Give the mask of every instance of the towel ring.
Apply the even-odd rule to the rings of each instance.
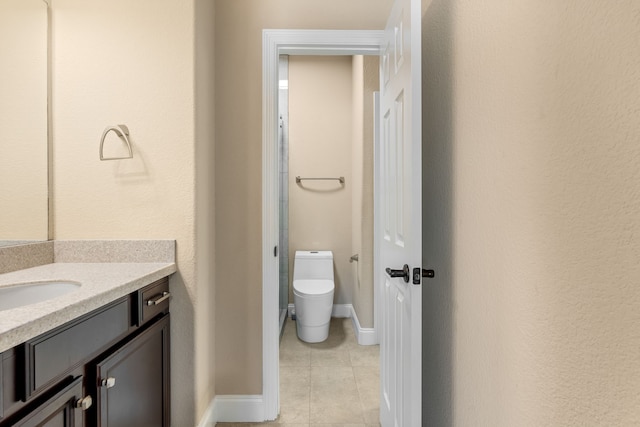
[[[100,143],[99,153],[101,161],[107,160],[111,160],[128,159],[133,158],[131,143],[129,139],[129,128],[125,125],[119,125],[115,126],[110,126],[105,129],[103,133],[101,138]],[[128,149],[129,155],[124,157],[104,157],[103,149],[106,136],[110,131],[114,131],[118,137],[124,140],[126,144]]]

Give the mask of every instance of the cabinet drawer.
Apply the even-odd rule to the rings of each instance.
[[[66,427],[81,427],[83,423],[82,409],[77,407],[76,403],[82,396],[82,387],[83,377],[78,377],[60,391],[33,409],[23,418],[10,424],[16,427],[36,427],[49,426],[53,427],[57,426]]]
[[[143,288],[138,291],[138,325],[141,325],[159,314],[167,311],[169,307],[170,294],[169,291],[169,282],[168,278],[163,278]]]
[[[41,387],[49,385],[77,365],[107,348],[119,339],[127,334],[131,323],[131,306],[129,297],[125,297],[87,315],[64,325],[25,343],[26,371],[26,398],[30,397],[33,393]]]

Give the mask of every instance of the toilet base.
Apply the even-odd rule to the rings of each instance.
[[[296,321],[296,326],[297,334],[298,338],[305,342],[310,343],[317,343],[325,341],[328,338],[330,322],[319,326],[306,326]]]

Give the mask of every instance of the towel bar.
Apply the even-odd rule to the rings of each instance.
[[[300,183],[303,180],[337,180],[342,184],[346,183],[345,182],[345,178],[341,176],[341,177],[330,178],[330,177],[323,178],[313,177],[315,178],[308,177],[304,177],[296,176],[296,183]]]

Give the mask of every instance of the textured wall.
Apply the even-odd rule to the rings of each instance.
[[[353,149],[353,170],[354,182],[352,211],[352,252],[359,254],[359,261],[352,264],[352,272],[354,279],[353,306],[361,326],[365,328],[370,328],[374,327],[373,266],[373,161],[374,125],[373,96],[374,92],[379,91],[379,60],[377,56],[366,56],[356,55],[353,61],[353,98],[354,112]]]
[[[234,328],[216,327],[216,392],[220,394],[260,394],[262,390],[262,302],[261,203],[262,183],[261,153],[262,147],[261,100],[262,28],[317,29],[382,29],[390,7],[388,0],[331,0],[320,2],[312,2],[293,0],[277,0],[266,2],[259,0],[216,0],[216,59],[216,86],[216,262],[226,267],[216,269],[216,325],[228,324],[228,319],[233,319]],[[230,304],[239,300],[243,304]]]
[[[215,70],[214,31],[215,3],[210,0],[195,0],[195,166],[196,170],[195,191],[195,269],[197,290],[194,346],[196,375],[196,421],[200,420],[215,395],[215,291],[214,272],[216,267],[215,258],[215,198],[214,187],[215,121],[214,74]]]
[[[352,77],[351,56],[289,56],[289,262],[291,274],[290,301],[294,301],[292,283],[296,250],[332,250],[334,258],[334,304],[352,304],[353,280],[350,266],[352,226],[351,219],[353,179],[351,170],[352,146]],[[303,181],[297,185],[295,176],[312,177],[346,177],[344,186],[336,181]]]
[[[362,207],[363,185],[363,116],[364,66],[363,55],[354,55],[352,59],[351,73],[352,91],[350,103],[352,110],[351,149],[351,170],[352,174],[351,185],[351,254],[357,254],[360,258],[362,250]],[[364,314],[360,307],[360,295],[362,284],[359,262],[352,262],[350,266],[350,274],[352,285],[352,303],[357,316]]]
[[[3,0],[0,4],[0,110],[0,240],[6,240],[1,244],[13,244],[8,240],[46,240],[48,236],[47,160],[47,6],[42,0]]]
[[[180,271],[171,278],[172,306],[172,425],[195,425],[213,393],[211,355],[213,320],[202,310],[210,310],[213,291],[209,290],[208,245],[195,239],[208,239],[213,232],[204,221],[196,221],[196,204],[199,214],[211,213],[212,201],[201,197],[211,192],[208,174],[196,174],[196,167],[209,166],[205,160],[211,156],[212,124],[203,123],[202,115],[213,114],[212,95],[203,76],[213,68],[204,55],[195,63],[195,3],[163,1],[100,1],[56,0],[53,5],[53,140],[53,184],[55,237],[59,239],[114,238],[168,238],[177,240],[177,264]],[[99,137],[106,126],[123,123],[130,128],[134,156],[132,160],[98,161]],[[212,25],[211,5],[198,3],[198,27]],[[210,50],[213,44],[206,29],[199,32],[197,40]],[[197,87],[199,116],[195,117]],[[200,179],[196,201],[196,175]],[[196,273],[196,246],[198,250],[198,269]]]
[[[640,424],[640,357],[640,287],[640,239],[640,144],[640,4],[636,1],[498,2],[446,1],[426,1],[423,25],[425,176],[425,263],[436,268],[436,278],[424,284],[424,421],[427,425],[528,426],[627,426]]]

